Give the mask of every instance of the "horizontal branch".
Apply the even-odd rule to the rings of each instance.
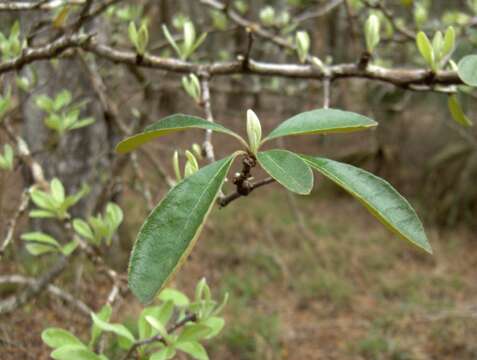
[[[373,65],[363,68],[353,63],[335,65],[328,67],[326,73],[313,65],[303,64],[284,64],[264,62],[249,59],[245,61],[241,59],[233,61],[206,63],[194,63],[172,58],[165,58],[153,55],[138,56],[135,52],[116,49],[104,44],[100,44],[93,40],[91,35],[84,34],[64,36],[53,42],[41,47],[25,49],[19,57],[0,63],[0,73],[20,69],[24,66],[39,60],[44,60],[54,58],[69,48],[82,48],[86,51],[115,63],[144,67],[179,73],[207,73],[211,76],[218,76],[240,74],[252,74],[262,76],[275,76],[293,78],[316,79],[321,80],[326,77],[331,80],[343,78],[362,78],[390,83],[399,87],[422,90],[431,90],[434,85],[460,85],[462,82],[456,71],[439,71],[434,73],[427,69],[409,69],[399,68],[391,69]]]
[[[226,206],[235,200],[241,197],[246,196],[252,192],[254,190],[258,188],[274,182],[276,181],[273,178],[269,177],[264,179],[263,179],[254,183],[251,183],[248,188],[249,191],[248,191],[247,195],[244,195],[242,192],[238,191],[232,193],[228,195],[226,195],[218,200],[218,203],[220,207],[224,207]]]

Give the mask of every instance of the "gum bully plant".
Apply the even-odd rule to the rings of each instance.
[[[173,187],[146,219],[139,233],[130,258],[129,273],[129,287],[143,304],[152,301],[156,293],[162,289],[184,261],[194,245],[235,158],[243,155],[243,170],[234,180],[239,194],[244,195],[251,191],[249,179],[250,169],[258,164],[275,180],[288,190],[301,195],[309,194],[313,186],[313,168],[348,192],[364,205],[369,211],[389,229],[401,237],[431,254],[432,252],[421,222],[410,204],[386,181],[368,172],[350,165],[325,158],[298,154],[282,149],[259,151],[266,142],[283,136],[351,132],[375,127],[377,123],[371,119],[358,114],[334,109],[318,109],[296,115],[282,123],[262,140],[260,121],[252,110],[247,111],[247,126],[248,142],[234,132],[221,125],[193,116],[178,114],[169,116],[147,127],[141,132],[120,142],[116,149],[120,153],[126,153],[157,137],[192,128],[208,129],[230,135],[239,141],[243,148],[220,160],[194,171]]]

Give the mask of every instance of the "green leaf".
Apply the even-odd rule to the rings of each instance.
[[[304,160],[297,155],[289,151],[285,150],[275,149],[257,153],[257,159],[259,163],[265,171],[287,189],[293,192],[304,195],[309,194],[313,187],[313,172]]]
[[[436,70],[435,67],[435,56],[432,45],[430,41],[424,32],[421,31],[417,34],[416,41],[418,49],[422,56],[430,67],[434,70]]]
[[[78,218],[73,220],[73,227],[76,233],[85,238],[86,239],[92,240],[94,239],[94,235],[90,227],[87,222],[83,220]]]
[[[387,227],[396,234],[428,252],[432,253],[431,247],[428,241],[421,222],[413,209],[407,200],[400,195],[388,182],[368,172],[350,165],[323,158],[307,156],[303,157],[310,165],[348,192],[358,200],[379,220]]]
[[[183,342],[195,341],[203,339],[207,337],[210,333],[212,329],[207,326],[203,324],[197,323],[190,323],[184,327],[178,338],[178,341]]]
[[[298,114],[283,122],[270,133],[262,142],[263,143],[268,140],[284,136],[308,134],[320,134],[346,132],[362,130],[378,125],[374,120],[358,114],[350,112],[333,109],[318,109]]]
[[[72,100],[72,96],[70,92],[67,90],[62,90],[56,97],[53,104],[53,109],[54,111],[58,111],[64,107],[70,104]]]
[[[95,118],[89,117],[88,118],[84,118],[78,121],[75,121],[74,124],[68,127],[71,130],[73,130],[85,127],[95,123]]]
[[[135,340],[135,339],[131,332],[123,325],[121,324],[111,324],[103,320],[97,315],[93,313],[92,312],[91,316],[95,325],[100,329],[107,332],[111,332],[114,333],[120,337],[124,338],[128,343],[130,346]]]
[[[108,304],[107,304],[102,307],[100,311],[96,314],[98,318],[104,322],[109,322],[112,312],[112,307]],[[102,332],[102,329],[99,327],[93,322],[93,324],[91,328],[91,334],[90,347],[92,348],[95,344]]]
[[[179,342],[176,344],[176,348],[188,354],[194,358],[194,359],[201,360],[208,360],[209,358],[207,353],[204,347],[199,343],[195,341],[190,341],[192,342]]]
[[[29,212],[29,216],[32,218],[53,218],[57,216],[53,213],[47,210],[33,210]]]
[[[176,52],[179,57],[182,57],[182,52],[177,43],[172,36],[169,31],[166,25],[162,25],[162,29],[166,39]]]
[[[169,288],[165,288],[165,289],[161,291],[158,297],[161,301],[167,302],[168,301],[172,301],[175,306],[180,307],[186,307],[188,306],[190,302],[187,296],[181,292],[175,289]]]
[[[206,337],[206,339],[210,339],[216,336],[220,333],[223,328],[225,324],[225,320],[223,318],[214,316],[202,321],[201,320],[201,324],[205,325],[210,328],[210,331]]]
[[[31,189],[30,194],[31,198],[35,205],[41,208],[53,211],[56,209],[56,205],[54,202],[52,197],[47,193],[37,189]]]
[[[244,142],[244,140],[238,135],[232,131],[220,125],[195,116],[180,114],[175,114],[164,118],[146,127],[143,132],[132,136],[120,142],[116,147],[116,152],[121,153],[126,153],[133,150],[141,145],[150,141],[155,138],[175,132],[192,128],[208,129],[228,134]]]
[[[128,32],[129,39],[134,46],[136,49],[137,47],[138,39],[138,35],[136,26],[134,22],[132,21],[129,23]]]
[[[49,97],[45,95],[40,95],[35,98],[35,102],[38,107],[46,112],[52,112],[53,110],[54,104],[53,100]]]
[[[85,346],[76,336],[69,332],[63,329],[59,328],[47,328],[42,332],[41,337],[43,342],[50,347],[54,349],[65,346],[70,345],[75,345],[85,347]]]
[[[165,339],[169,338],[168,337],[168,334],[166,329],[164,325],[157,319],[152,316],[147,315],[146,317],[145,315],[145,320],[155,329],[156,329],[161,336]]]
[[[58,248],[50,245],[40,244],[35,243],[31,243],[26,245],[26,248],[29,253],[35,256],[42,255],[47,253],[56,252],[58,251]]]
[[[459,124],[465,127],[469,127],[473,125],[473,123],[466,115],[462,109],[458,100],[458,97],[455,95],[451,95],[448,99],[448,107],[453,119]]]
[[[473,87],[477,87],[477,55],[470,55],[461,59],[458,64],[458,74],[462,81],[466,84]]]
[[[79,242],[75,239],[62,246],[61,249],[61,253],[62,251],[63,255],[68,256],[72,254],[78,246],[79,244]]]
[[[165,197],[151,213],[145,221],[139,233],[130,258],[129,271],[129,286],[134,294],[144,303],[152,301],[156,293],[163,287],[186,258],[197,240],[198,236],[220,190],[226,175],[236,154],[233,155],[204,167],[194,174],[188,177],[171,189]]]
[[[171,359],[175,356],[176,352],[174,348],[172,347],[165,347],[160,351],[153,354],[151,356],[149,359],[150,360],[167,360]]]
[[[21,235],[21,239],[25,241],[31,241],[40,243],[53,246],[59,248],[60,246],[58,242],[52,237],[44,233],[40,232],[28,232],[30,233],[25,233]]]
[[[103,360],[100,356],[89,350],[83,346],[83,347],[76,345],[69,346],[64,346],[57,349],[51,353],[51,357],[56,360]]]
[[[55,178],[50,182],[51,194],[57,203],[62,203],[65,199],[65,190],[60,180],[56,178]]]
[[[447,30],[445,34],[444,41],[441,51],[441,57],[444,57],[450,55],[454,51],[455,45],[455,41],[456,35],[455,30],[451,25]]]

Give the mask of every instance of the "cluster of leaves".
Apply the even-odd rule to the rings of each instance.
[[[193,22],[189,20],[185,20],[182,26],[183,32],[183,39],[180,43],[176,41],[169,31],[166,25],[163,25],[162,29],[165,36],[167,40],[181,60],[186,60],[190,58],[199,47],[205,40],[207,33],[203,33],[199,36],[197,36],[196,30]]]
[[[33,218],[52,218],[62,221],[70,219],[69,208],[76,204],[79,200],[89,192],[89,188],[85,186],[77,193],[66,197],[64,186],[59,179],[55,178],[50,183],[48,192],[38,189],[38,187],[33,187],[30,191],[30,196],[32,201],[38,208],[30,211],[29,216]],[[62,245],[51,235],[41,232],[28,232],[21,235],[22,240],[27,242],[26,248],[32,255],[37,256],[49,253],[61,253],[65,255],[69,255],[75,250],[79,243],[76,238],[63,245]]]
[[[19,21],[15,21],[13,25],[10,30],[10,33],[8,37],[4,35],[4,34],[0,32],[0,51],[2,54],[2,59],[5,61],[16,57],[20,55],[22,51],[23,43],[20,37],[20,25]]]
[[[77,218],[73,220],[73,227],[76,233],[92,244],[98,246],[103,241],[109,246],[116,231],[123,220],[123,212],[119,206],[113,203],[108,203],[106,207],[104,215],[100,214],[88,218],[87,221]]]
[[[245,147],[220,160],[200,169],[177,184],[156,207],[145,221],[139,233],[130,258],[129,275],[129,285],[134,294],[144,303],[151,301],[178,268],[194,246],[204,222],[218,195],[233,161],[237,156],[242,155],[250,161],[256,161],[267,173],[288,190],[303,195],[311,193],[313,185],[313,169],[318,171],[358,199],[379,220],[398,235],[430,253],[432,251],[421,223],[412,207],[389,183],[361,169],[328,159],[297,154],[283,149],[259,151],[266,142],[280,137],[294,135],[348,132],[367,129],[376,126],[376,122],[362,115],[334,109],[319,109],[298,114],[282,123],[262,140],[260,120],[250,109],[247,114],[247,124],[248,142],[239,135],[221,125],[197,117],[179,114],[167,117],[149,126],[142,132],[120,142],[115,150],[121,153],[128,152],[157,137],[178,131],[193,128],[206,129],[223,133],[232,136]]]
[[[39,95],[35,100],[38,107],[47,113],[47,115],[44,121],[45,126],[55,131],[60,136],[64,135],[66,132],[88,126],[94,123],[95,119],[91,117],[84,118],[80,118],[81,109],[87,102],[76,103],[78,104],[72,104],[72,94],[67,90],[63,90],[53,98],[46,95]]]
[[[186,161],[183,174],[181,173],[180,166],[179,151],[174,152],[172,160],[174,173],[176,177],[176,181],[179,182],[184,178],[192,175],[199,170],[199,164],[197,159],[202,159],[202,149],[198,144],[194,143],[192,146],[191,151],[186,149],[185,153]]]
[[[14,152],[12,148],[9,144],[5,144],[4,147],[3,153],[0,153],[0,170],[10,171],[13,170],[14,162]]]
[[[212,299],[211,292],[206,282],[204,278],[196,285],[195,300],[191,302],[185,294],[177,290],[170,288],[164,289],[158,297],[160,304],[144,308],[137,320],[137,327],[133,331],[121,323],[111,323],[112,307],[106,304],[98,313],[91,313],[92,323],[89,341],[85,343],[68,331],[60,328],[48,328],[43,331],[42,336],[43,342],[53,349],[51,357],[56,360],[108,360],[107,356],[103,353],[99,354],[95,352],[96,346],[103,333],[110,333],[116,338],[120,348],[127,352],[133,347],[137,350],[138,359],[159,360],[167,360],[173,358],[177,351],[181,351],[198,360],[208,360],[208,354],[201,342],[211,339],[220,333],[225,323],[220,314],[227,301],[227,295],[220,304]]]
[[[448,61],[454,50],[455,46],[455,40],[456,36],[454,28],[451,26],[446,30],[445,36],[439,31],[436,32],[431,42],[425,33],[421,31],[417,34],[416,41],[419,51],[429,67],[434,71],[436,71],[443,68]]]
[[[49,183],[49,192],[41,190],[37,187],[33,187],[30,191],[31,199],[38,208],[31,211],[29,215],[33,218],[55,218],[59,220],[70,219],[69,208],[76,204],[79,200],[89,192],[89,187],[84,184],[80,191],[72,195],[66,196],[64,187],[60,180],[55,178]]]
[[[141,22],[139,29],[137,29],[135,22],[131,21],[129,25],[128,31],[129,39],[134,46],[136,51],[139,55],[144,55],[146,51],[149,40],[149,35],[147,21],[145,20]]]

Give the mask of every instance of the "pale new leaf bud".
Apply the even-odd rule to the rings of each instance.
[[[260,121],[255,113],[250,109],[247,112],[247,131],[249,142],[249,148],[252,154],[256,154],[260,145],[262,134],[261,126]]]
[[[380,40],[380,20],[375,14],[370,15],[365,24],[365,36],[367,49],[369,53],[372,53],[378,44]]]

